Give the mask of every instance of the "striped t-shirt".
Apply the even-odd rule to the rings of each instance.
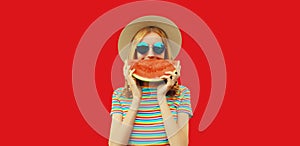
[[[158,103],[156,95],[156,87],[142,87],[142,98],[137,113],[132,132],[129,140],[128,145],[169,145],[169,143],[166,134],[162,117],[159,104]],[[190,100],[190,93],[189,89],[184,86],[180,85],[178,92],[174,97],[166,96],[168,104],[170,108],[172,114],[175,120],[177,120],[177,113],[181,112],[186,113],[192,118],[192,112]],[[113,93],[112,100],[112,104],[111,115],[117,113],[122,114],[124,119],[129,109],[131,104],[132,98],[127,98],[121,95],[123,88],[117,88]]]

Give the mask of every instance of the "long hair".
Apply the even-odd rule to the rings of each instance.
[[[171,53],[171,49],[168,41],[168,37],[166,33],[160,28],[155,26],[148,26],[139,30],[134,36],[131,41],[130,46],[130,50],[128,58],[129,60],[133,59],[137,59],[136,45],[148,34],[152,32],[156,33],[157,34],[161,37],[162,41],[166,48],[165,53],[164,59],[168,59],[173,60]],[[175,96],[175,94],[180,94],[176,91],[179,91],[179,86],[177,82],[176,83],[166,94],[168,96]],[[123,91],[123,95],[126,97],[132,97],[132,93],[126,80],[125,82],[125,86]],[[143,81],[136,79],[138,87],[143,85]]]

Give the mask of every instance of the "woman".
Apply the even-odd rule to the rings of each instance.
[[[181,37],[180,32],[174,23],[165,18],[156,16],[146,16],[137,19],[128,25],[121,34],[119,40],[129,41],[130,34],[134,35],[129,43],[129,48],[124,47],[124,42],[119,43],[119,51],[122,50],[121,57],[125,62],[124,69],[125,87],[116,89],[113,94],[111,115],[113,120],[112,120],[109,145],[159,145],[184,146],[188,145],[188,121],[192,114],[190,99],[190,90],[182,85],[178,85],[177,80],[180,75],[180,66],[177,66],[175,72],[166,72],[166,74],[160,77],[166,81],[151,83],[153,82],[144,82],[133,77],[132,75],[135,70],[130,70],[126,60],[136,59],[140,59],[151,56],[167,59],[174,59],[179,52],[178,47],[181,43]],[[177,43],[177,48],[173,45]]]

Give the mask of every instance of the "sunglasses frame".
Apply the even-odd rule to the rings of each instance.
[[[148,43],[144,42],[139,42],[136,47],[136,51],[139,53],[144,55],[145,54],[148,52],[149,52],[150,48],[150,45]],[[161,54],[166,50],[165,45],[161,42],[157,42],[155,43],[154,43],[152,47],[153,51],[157,54]]]

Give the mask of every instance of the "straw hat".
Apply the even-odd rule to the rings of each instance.
[[[134,20],[127,25],[123,30],[120,35],[118,43],[118,47],[119,55],[124,62],[127,58],[129,54],[130,50],[130,44],[132,39],[137,32],[141,29],[148,26],[155,26],[160,28],[165,31],[167,35],[171,49],[171,55],[173,59],[177,56],[180,50],[182,42],[181,34],[178,28],[175,23],[174,23],[170,20],[164,17],[152,15],[148,15],[150,16],[146,16],[140,17]]]

